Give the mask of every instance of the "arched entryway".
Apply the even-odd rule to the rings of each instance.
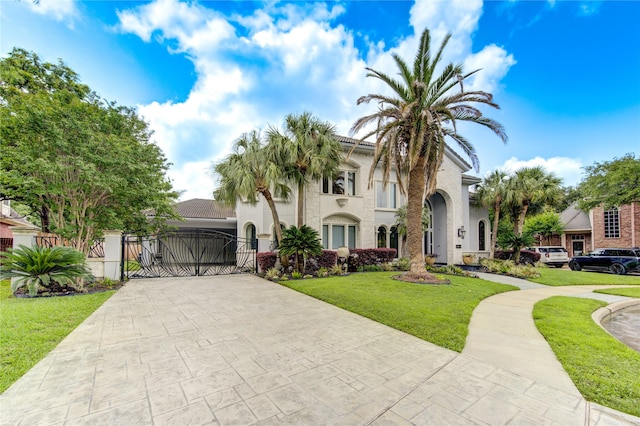
[[[424,234],[423,243],[423,254],[437,254],[436,262],[447,263],[448,253],[447,215],[447,204],[445,198],[440,192],[437,192],[425,201],[425,205],[429,210],[429,225]]]

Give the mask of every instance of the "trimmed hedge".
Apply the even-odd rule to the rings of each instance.
[[[350,253],[348,261],[349,271],[355,272],[366,266],[379,265],[392,262],[395,258],[396,254],[396,249],[378,248],[370,248],[368,249],[350,249]]]
[[[391,263],[395,259],[396,253],[396,249],[378,248],[372,248],[370,249],[350,249],[350,254],[348,260],[349,271],[355,272],[366,266],[377,265],[381,265],[385,263]],[[319,268],[323,267],[329,269],[338,263],[337,252],[332,250],[323,250],[321,257],[308,259],[306,265],[304,274],[315,274]],[[274,252],[258,252],[257,259],[259,270],[264,273],[275,266],[277,261],[277,254]],[[294,258],[290,257],[290,264],[293,264]]]

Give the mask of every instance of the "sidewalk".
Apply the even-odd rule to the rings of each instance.
[[[148,279],[129,282],[71,334],[61,344],[0,397],[0,425],[185,425],[189,424],[260,425],[440,425],[445,424],[478,425],[537,424],[588,425],[640,425],[639,419],[585,402],[570,382],[529,368],[533,358],[550,355],[527,325],[526,312],[535,299],[566,288],[537,288],[495,296],[482,302],[473,314],[467,346],[461,355],[259,278],[245,275],[192,278]],[[505,323],[519,323],[527,330],[520,338],[536,349],[516,354],[511,352],[514,327],[504,327]],[[556,368],[553,356],[548,365]],[[567,374],[556,369],[554,375]]]

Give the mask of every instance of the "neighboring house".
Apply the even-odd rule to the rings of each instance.
[[[345,137],[338,137],[346,152],[353,151],[344,161],[337,175],[308,184],[305,193],[304,223],[318,230],[324,249],[336,249],[341,246],[352,248],[390,247],[403,254],[402,242],[395,226],[396,220],[395,213],[405,202],[405,198],[400,192],[398,184],[393,175],[387,187],[383,190],[381,169],[375,170],[373,185],[369,187],[369,174],[373,159],[375,145],[362,142],[355,147],[357,140]],[[423,252],[437,254],[437,262],[450,264],[461,263],[463,252],[485,257],[489,255],[490,227],[486,209],[476,208],[470,204],[469,187],[479,183],[481,179],[464,174],[472,168],[466,161],[447,146],[443,162],[438,173],[436,193],[426,201],[431,211],[430,228],[424,233]],[[267,251],[275,237],[270,209],[261,197],[256,206],[239,202],[236,207],[237,235],[246,238],[258,238],[258,251]],[[289,202],[275,200],[282,228],[296,224],[296,196],[295,190]]]
[[[236,235],[236,221],[234,209],[229,207],[222,206],[210,199],[192,199],[180,202],[175,205],[175,210],[185,221],[173,220],[168,220],[166,224],[171,227],[179,231],[184,230],[202,229],[215,230],[233,235]]]
[[[640,201],[605,210],[601,207],[596,207],[587,213],[581,210],[574,204],[561,213],[561,219],[564,225],[564,231],[558,243],[566,248],[570,256],[574,256],[591,251],[597,248],[632,247],[640,246]]]
[[[38,228],[26,220],[10,207],[10,200],[2,200],[0,203],[0,251],[6,251],[6,249],[12,247],[13,243],[13,233],[10,228],[14,226]]]

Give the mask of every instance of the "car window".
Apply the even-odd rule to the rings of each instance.
[[[558,247],[559,248],[550,248],[548,249],[550,253],[566,253],[567,251],[566,249]]]
[[[630,250],[620,250],[619,253],[620,256],[628,256],[632,257],[634,256],[634,252]]]

